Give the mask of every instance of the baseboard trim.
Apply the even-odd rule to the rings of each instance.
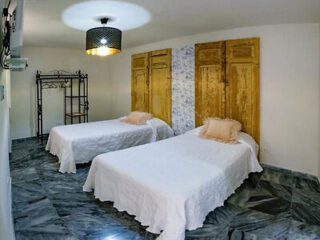
[[[291,175],[291,174],[297,177],[300,177],[309,179],[315,181],[320,182],[320,177],[307,173],[302,172],[298,171],[296,171],[289,169],[279,167],[267,164],[261,163],[261,166],[264,168],[274,169],[281,172],[286,174]]]

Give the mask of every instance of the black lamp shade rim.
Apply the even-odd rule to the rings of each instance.
[[[105,56],[114,55],[121,52],[121,50],[113,48],[112,48],[101,49],[101,47],[99,48],[88,49],[87,48],[86,53],[90,55]]]
[[[92,28],[88,30],[87,29],[87,33],[91,31],[93,31],[99,29],[111,29],[116,30],[120,32],[121,32],[121,30],[116,28],[110,27],[95,27],[97,28]]]

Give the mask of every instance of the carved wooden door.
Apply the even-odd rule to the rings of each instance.
[[[251,39],[230,40],[226,42],[226,98],[226,117],[237,120],[242,123],[243,131],[249,134],[259,143],[259,67],[259,38],[249,38]]]
[[[150,107],[150,111],[154,117],[161,119],[171,125],[171,49],[167,49],[163,50],[154,51],[150,53],[150,72],[149,70],[150,76],[150,99],[149,103]]]
[[[144,53],[140,54],[132,55],[132,70],[131,79],[132,77],[131,85],[132,89],[131,94],[132,101],[131,102],[131,107],[132,111],[139,111],[148,112],[149,110],[149,53]]]
[[[211,117],[217,117],[224,118],[225,116],[225,69],[225,41],[220,42],[197,44],[195,46],[195,103],[196,107],[195,118],[196,127],[201,126],[206,118]]]

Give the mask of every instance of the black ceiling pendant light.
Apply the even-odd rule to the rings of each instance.
[[[107,23],[109,19],[107,18],[102,18],[101,21],[102,27],[99,27],[88,30],[86,34],[86,50],[87,54],[93,55],[104,56],[113,55],[121,52],[121,42],[122,34],[121,30],[114,28],[105,26]]]

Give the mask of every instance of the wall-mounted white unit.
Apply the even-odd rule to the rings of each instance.
[[[24,71],[28,65],[27,64],[28,58],[11,58],[6,60],[6,64],[11,71]]]

